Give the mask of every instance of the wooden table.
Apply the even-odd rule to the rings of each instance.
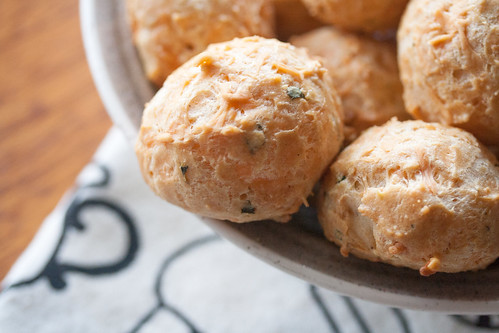
[[[1,0],[0,6],[0,95],[0,281],[4,277],[15,260],[31,240],[44,218],[54,207],[65,191],[71,187],[77,174],[90,159],[111,124],[93,84],[83,50],[79,24],[78,0],[63,1],[55,0],[33,1]]]

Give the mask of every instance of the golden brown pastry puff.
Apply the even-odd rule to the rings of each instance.
[[[327,238],[340,246],[343,255],[350,253],[362,258],[420,270],[421,275],[429,275],[438,272],[458,272],[485,268],[499,257],[499,161],[474,136],[463,130],[435,123],[426,123],[422,121],[410,121],[400,122],[392,120],[382,126],[369,129],[341,153],[328,171],[322,184],[318,200],[319,219]]]
[[[212,45],[173,72],[145,109],[136,150],[143,176],[154,192],[168,201],[200,215],[239,222],[269,219],[285,222],[305,203],[314,185],[340,149],[343,138],[342,110],[336,93],[331,90],[327,71],[319,61],[312,60],[304,50],[276,40],[257,37],[250,37]]]
[[[302,0],[305,5],[311,14],[324,22],[347,30],[369,32],[389,30],[397,28],[401,16],[407,4],[408,0]]]
[[[416,0],[409,4],[402,20],[398,34],[398,48],[399,64],[404,91],[404,99],[408,112],[418,119],[437,122],[460,127],[472,133],[485,144],[499,145],[499,0]]]
[[[399,77],[395,44],[388,42],[378,41],[369,37],[346,32],[330,27],[323,27],[300,36],[296,36],[291,39],[291,43],[297,46],[307,48],[310,54],[322,57],[325,64],[333,80],[333,84],[341,99],[345,116],[346,134],[347,141],[352,141],[364,130],[374,125],[381,125],[393,117],[403,120],[410,119],[409,115],[405,110],[402,98],[402,87]]]
[[[195,55],[202,51],[211,43],[227,41],[237,37],[256,35],[267,37],[274,37],[274,20],[272,4],[265,0],[126,0],[128,16],[135,44],[140,55],[147,77],[157,85],[161,86],[168,75],[176,68]]]

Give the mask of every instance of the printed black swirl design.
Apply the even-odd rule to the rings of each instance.
[[[94,163],[95,166],[100,169],[101,175],[101,179],[87,184],[82,184],[79,189],[86,188],[103,188],[107,187],[110,183],[111,177],[111,173],[109,169],[105,166],[100,164]]]
[[[157,301],[155,306],[150,310],[146,314],[134,327],[129,333],[136,333],[158,312],[162,310],[168,311],[176,317],[188,327],[192,333],[199,333],[201,332],[191,320],[183,313],[168,302],[161,294],[163,277],[171,266],[171,264],[184,255],[193,250],[206,244],[220,239],[219,235],[212,234],[196,239],[184,245],[167,257],[161,266],[155,281],[154,292]]]
[[[14,288],[29,285],[42,278],[47,278],[53,288],[59,290],[65,288],[67,284],[64,275],[69,272],[75,272],[95,276],[95,275],[110,274],[117,272],[128,266],[133,260],[138,250],[139,246],[138,234],[135,226],[130,214],[122,207],[116,203],[104,198],[88,197],[84,195],[85,189],[109,186],[111,174],[105,166],[99,165],[102,175],[101,180],[81,186],[76,193],[65,214],[62,233],[48,262],[41,272],[32,278],[15,283],[8,288]],[[105,266],[97,265],[92,265],[84,266],[61,262],[58,257],[60,251],[69,232],[74,231],[85,232],[85,225],[81,218],[81,213],[88,208],[104,208],[104,209],[117,215],[122,226],[126,229],[128,240],[128,248],[126,252],[120,260],[114,263]]]
[[[333,333],[340,333],[341,331],[335,319],[334,319],[332,314],[327,307],[322,298],[318,292],[316,287],[312,285],[309,285],[309,290],[313,300],[314,300],[329,325],[330,328]]]
[[[137,323],[128,333],[138,333],[160,311],[168,311],[187,327],[191,333],[198,333],[203,332],[201,328],[196,325],[193,320],[189,318],[188,312],[182,312],[173,306],[166,296],[161,292],[163,288],[162,283],[164,277],[167,273],[174,262],[181,260],[183,256],[194,250],[207,245],[207,244],[220,239],[217,235],[210,234],[193,240],[180,247],[165,259],[159,270],[155,280],[154,289],[154,294],[156,298],[156,303]],[[326,321],[332,333],[341,333],[341,321],[336,320],[331,312],[326,305],[316,287],[312,285],[309,285],[310,294],[312,298],[318,306]],[[373,332],[362,315],[359,309],[353,300],[347,297],[342,297],[354,320],[358,325],[361,332],[366,333]],[[411,333],[408,321],[402,310],[393,308],[389,308],[401,328],[400,332],[407,333]]]
[[[317,287],[309,285],[310,294],[328,323],[332,333],[341,333],[340,325],[338,323],[334,318],[331,310],[326,305],[319,293]],[[372,332],[366,321],[352,298],[344,296],[341,296],[347,307],[358,325],[361,332],[366,333]],[[402,310],[395,308],[390,308],[390,309],[401,328],[401,332],[407,333],[411,333],[408,321]]]

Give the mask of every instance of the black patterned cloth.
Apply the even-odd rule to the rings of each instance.
[[[335,294],[288,275],[252,257],[216,235],[195,216],[165,202],[154,196],[142,181],[132,148],[120,132],[113,128],[91,162],[82,172],[74,189],[69,192],[44,222],[36,237],[3,281],[0,296],[0,333],[115,332],[125,333],[178,332],[232,333],[257,332],[415,332],[463,332],[499,332],[499,316],[453,316],[435,313],[392,308]]]

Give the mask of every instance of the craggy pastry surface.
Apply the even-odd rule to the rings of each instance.
[[[472,133],[485,144],[499,145],[499,0],[417,0],[410,3],[402,20],[398,34],[398,52],[401,77],[404,87],[404,98],[407,109],[415,118],[427,121],[433,121],[460,127]]]
[[[157,194],[168,201],[200,215],[239,222],[267,219],[287,221],[306,200],[316,182],[338,152],[343,140],[343,129],[341,105],[335,92],[330,89],[330,79],[321,63],[308,57],[306,51],[275,40],[251,37],[213,45],[172,73],[145,109],[136,151],[144,178]]]
[[[348,141],[352,141],[364,130],[374,125],[381,125],[395,116],[400,120],[405,120],[411,118],[405,109],[402,97],[402,87],[399,77],[395,45],[389,42],[383,42],[359,35],[338,30],[331,27],[324,27],[290,39],[294,45],[307,48],[311,54],[322,57],[326,66],[333,80],[333,84],[340,96],[345,116],[346,134]]]
[[[202,51],[211,43],[227,41],[237,37],[256,35],[267,37],[274,37],[274,20],[272,3],[265,0],[254,0],[250,1],[240,0],[127,0],[127,6],[128,16],[135,44],[139,52],[147,77],[157,85],[161,86],[168,75],[176,68],[198,53]]]
[[[338,244],[344,255],[351,253],[362,258],[420,270],[422,276],[438,272],[455,272],[485,268],[499,256],[499,161],[470,134],[460,129],[419,121],[400,122],[393,120],[383,126],[370,128],[342,152],[326,174],[319,196],[319,219],[328,239]]]
[[[408,1],[409,0],[311,0],[302,0],[305,5],[313,16],[315,16],[325,22],[345,29],[357,31],[372,32],[380,30],[396,29],[400,19]]]

